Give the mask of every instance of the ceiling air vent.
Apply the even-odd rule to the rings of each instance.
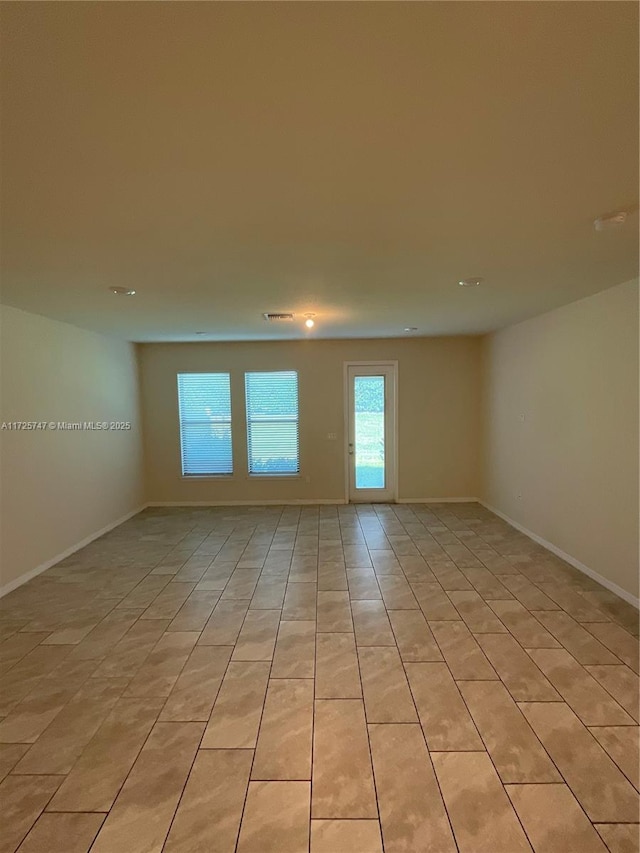
[[[263,313],[263,316],[266,321],[273,322],[286,322],[293,321],[294,316],[293,313],[283,312],[270,312],[266,313]]]

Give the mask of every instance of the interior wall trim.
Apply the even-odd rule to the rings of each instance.
[[[341,498],[334,499],[299,499],[277,500],[241,500],[203,501],[154,501],[148,502],[146,506],[151,507],[213,507],[236,506],[281,506],[304,505],[343,505],[347,502]]]
[[[445,503],[481,503],[477,497],[430,497],[428,498],[398,498],[396,503],[403,504],[422,504]]]
[[[636,608],[640,608],[640,599],[586,565],[574,557],[514,520],[498,509],[480,499],[480,504],[522,533],[600,584]]]
[[[16,578],[0,588],[0,598],[6,595],[74,553],[89,544],[96,539],[109,532],[142,511],[148,505],[144,504],[100,529],[92,533],[86,537],[55,556]]]

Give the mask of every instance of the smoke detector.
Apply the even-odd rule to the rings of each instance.
[[[292,322],[294,317],[293,313],[285,312],[267,312],[263,314],[264,320],[270,322]]]
[[[596,231],[600,231],[611,230],[621,226],[625,223],[628,215],[626,211],[618,211],[618,212],[600,217],[594,220],[593,226]]]

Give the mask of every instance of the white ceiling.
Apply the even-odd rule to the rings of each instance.
[[[486,332],[631,279],[638,275],[638,5],[632,2],[414,3],[44,3],[2,3],[3,139],[2,302],[135,341],[190,340],[203,330],[214,340],[302,336],[302,322],[275,327],[263,322],[263,311],[316,312],[315,337],[401,336],[406,325],[424,335]],[[596,234],[591,223],[596,216],[623,208],[633,213],[618,232]],[[476,274],[486,278],[480,289],[460,289],[456,280]],[[115,297],[109,286],[136,288],[136,297]]]

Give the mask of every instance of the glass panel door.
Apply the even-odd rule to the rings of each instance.
[[[354,380],[354,425],[355,485],[356,489],[384,489],[386,484],[385,467],[385,375],[363,376],[355,375]]]
[[[349,500],[363,502],[395,500],[395,366],[387,364],[357,365],[347,365],[348,434]]]

